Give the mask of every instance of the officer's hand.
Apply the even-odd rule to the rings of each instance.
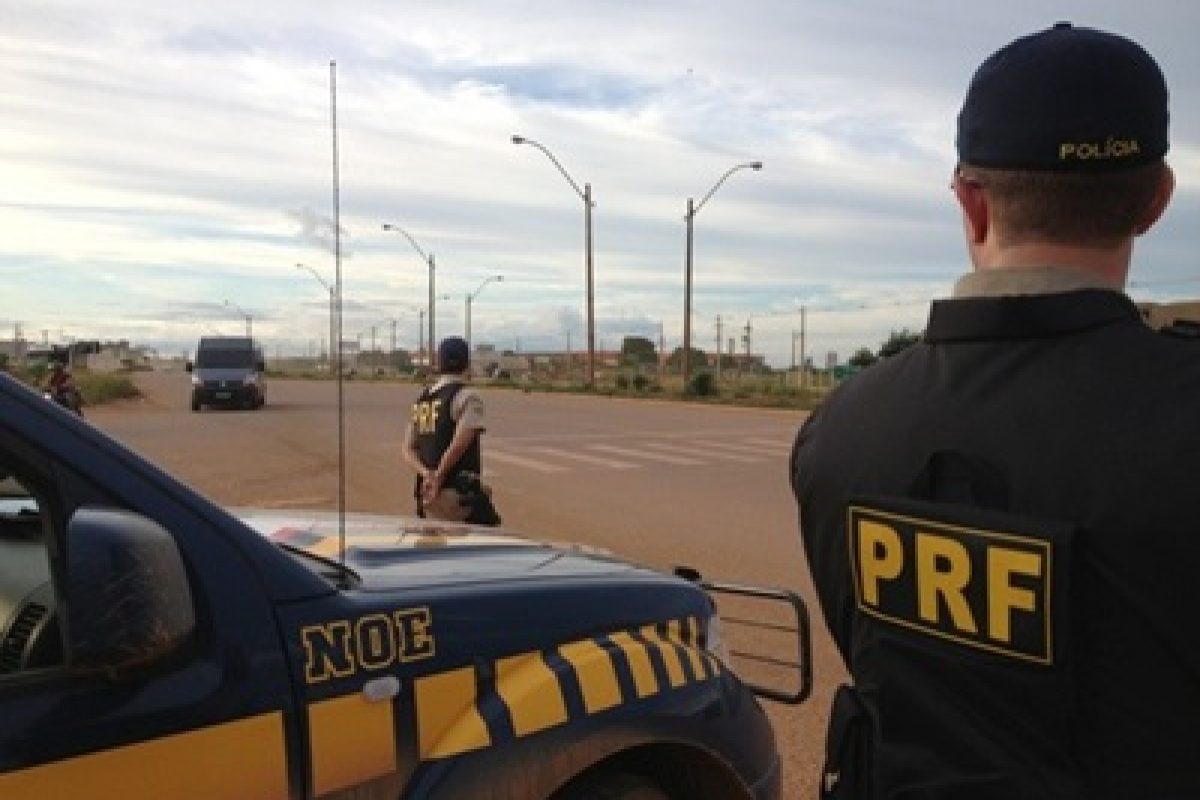
[[[425,504],[432,503],[440,491],[441,487],[442,481],[436,472],[430,471],[423,476],[422,487],[422,498]]]

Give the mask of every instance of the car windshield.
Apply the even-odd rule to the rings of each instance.
[[[254,357],[252,351],[242,350],[220,349],[206,349],[199,352],[196,361],[196,366],[202,368],[251,368],[254,364]]]

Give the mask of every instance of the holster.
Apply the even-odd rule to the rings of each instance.
[[[462,505],[470,508],[470,512],[464,521],[469,523],[488,526],[496,526],[501,524],[501,518],[491,500],[491,489],[484,484],[478,474],[471,472],[460,472],[453,480],[451,485],[460,495]]]
[[[422,477],[418,474],[416,477],[413,494],[415,500],[417,517],[421,518],[425,518],[425,513],[422,490]]]
[[[833,699],[827,734],[825,763],[823,768],[819,797],[823,800],[874,800],[876,788],[874,751],[875,727],[872,714],[851,685],[838,686]]]

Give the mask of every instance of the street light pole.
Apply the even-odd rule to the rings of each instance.
[[[493,275],[484,280],[477,290],[472,293],[466,294],[465,303],[465,337],[467,341],[469,351],[473,351],[472,342],[472,304],[474,300],[483,290],[488,285],[493,282],[503,282],[503,275]]]
[[[594,272],[594,253],[592,219],[593,202],[590,183],[586,183],[582,189],[547,148],[540,143],[515,133],[510,139],[515,145],[527,144],[541,150],[564,177],[577,195],[582,199],[585,209],[585,261],[586,307],[588,349],[586,385],[594,387],[595,371]]]
[[[685,289],[684,318],[683,323],[684,335],[682,361],[683,388],[686,393],[690,377],[691,321],[693,257],[693,225],[695,216],[728,178],[734,173],[743,169],[762,170],[762,161],[755,161],[738,164],[728,169],[696,205],[692,198],[688,197],[686,216]],[[718,351],[718,365],[720,356]]]
[[[427,254],[407,231],[396,225],[385,222],[382,227],[384,231],[393,231],[401,233],[426,262],[428,266],[428,340],[429,346],[428,363],[432,364],[433,351],[436,346],[435,329],[435,261],[432,253]]]
[[[235,304],[228,300],[224,300],[224,305],[239,313],[245,318],[246,326],[246,337],[252,339],[252,318],[250,314]]]
[[[295,267],[309,272],[327,291],[329,295],[329,349],[330,371],[333,372],[334,352],[335,347],[340,348],[340,342],[336,342],[336,290],[313,268],[302,263],[296,263]]]

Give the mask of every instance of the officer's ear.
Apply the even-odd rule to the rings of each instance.
[[[1175,185],[1174,173],[1170,166],[1164,163],[1154,195],[1145,212],[1135,228],[1134,235],[1141,235],[1150,229],[1155,224],[1165,211],[1169,204]]]
[[[990,223],[990,207],[984,186],[978,179],[963,172],[961,168],[956,168],[951,183],[951,188],[963,213],[964,232],[970,245],[980,245],[987,239]]]

